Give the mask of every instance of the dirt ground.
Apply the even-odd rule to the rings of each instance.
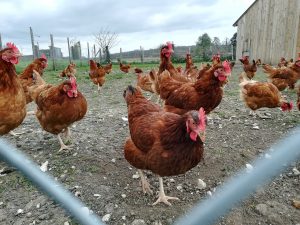
[[[197,202],[207,197],[207,192],[216,189],[228,178],[256,158],[263,155],[265,150],[300,123],[300,112],[295,109],[289,113],[284,113],[277,109],[264,109],[263,111],[271,114],[271,119],[263,119],[249,115],[249,111],[240,99],[237,75],[242,70],[238,66],[233,72],[230,82],[225,88],[225,93],[221,104],[211,113],[207,128],[207,137],[205,145],[205,153],[206,165],[202,163],[184,175],[164,178],[165,190],[168,195],[180,197],[180,201],[173,201],[170,207],[161,203],[155,206],[151,205],[156,199],[156,195],[144,195],[141,190],[140,179],[135,176],[136,172],[124,158],[123,153],[123,146],[125,139],[129,134],[128,123],[121,118],[127,116],[127,108],[122,95],[127,85],[136,83],[134,74],[121,75],[116,68],[109,76],[99,95],[96,87],[87,79],[79,79],[79,89],[85,96],[88,102],[88,112],[83,120],[79,121],[71,127],[74,149],[58,154],[59,144],[56,136],[43,132],[34,116],[28,116],[14,132],[25,132],[20,137],[4,136],[9,142],[27,154],[33,160],[40,165],[46,161],[49,161],[48,171],[83,201],[101,218],[106,217],[107,223],[113,225],[172,224],[178,217],[186,212]],[[293,173],[292,169],[296,167],[300,171],[300,160],[293,163],[286,171],[250,197],[218,222],[218,224],[236,225],[241,224],[272,224],[293,225],[300,224],[300,210],[293,207],[291,202],[294,198],[300,200],[300,176]],[[40,192],[25,178],[18,172],[13,172],[0,177],[0,224],[6,225],[10,224],[17,225],[28,224],[54,225],[73,224],[77,224],[65,211]],[[158,191],[159,186],[157,177],[149,172],[147,176],[153,190]],[[205,189],[197,189],[197,179],[203,179],[207,185]],[[291,91],[285,91],[292,101],[296,101],[296,94]],[[0,169],[7,166],[4,162],[0,162]],[[261,72],[257,79],[265,79]],[[29,109],[35,109],[34,104],[30,104]],[[88,76],[79,72],[78,76]]]

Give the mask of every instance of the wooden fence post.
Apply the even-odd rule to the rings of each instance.
[[[69,63],[71,63],[71,55],[70,46],[69,37],[67,37],[68,48],[69,58]]]
[[[99,62],[101,65],[102,56],[102,52],[100,47],[99,49]]]
[[[144,63],[144,48],[143,50],[142,46],[140,46],[141,56],[141,63]]]
[[[31,41],[32,47],[33,59],[37,58],[37,57],[35,53],[34,39],[33,34],[32,28],[30,26],[30,31]]]
[[[79,42],[79,51],[80,63],[81,68],[82,66],[82,54],[81,43],[79,40],[78,44]]]
[[[51,45],[50,50],[50,55],[52,59],[53,66],[53,70],[56,70],[55,63],[55,58],[54,45],[53,36],[54,35],[50,34]]]
[[[90,54],[89,43],[87,41],[87,45],[88,55],[88,64],[90,59]]]
[[[120,57],[120,62],[122,62],[122,48],[120,48],[120,56],[119,59]]]
[[[94,57],[93,57],[95,61],[96,59],[96,48],[94,43],[93,47]]]

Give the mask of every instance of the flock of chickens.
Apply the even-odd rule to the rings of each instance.
[[[170,60],[173,52],[173,45],[168,42],[160,49],[160,64],[158,70],[153,69],[148,73],[144,73],[140,68],[134,68],[137,76],[137,87],[128,86],[123,94],[128,108],[128,116],[130,135],[125,141],[124,154],[127,161],[133,166],[137,168],[141,178],[143,192],[148,193],[153,193],[142,170],[149,170],[158,175],[160,187],[158,198],[154,205],[160,202],[170,205],[169,200],[176,199],[165,195],[162,177],[183,174],[194,167],[203,159],[206,125],[206,116],[218,106],[222,100],[224,87],[227,83],[234,64],[226,60],[222,62],[219,54],[214,56],[211,64],[202,65],[199,69],[194,65],[190,53],[186,58],[186,69],[175,68]],[[62,132],[68,140],[70,133],[69,126],[84,117],[87,111],[87,102],[84,96],[78,91],[75,74],[76,70],[76,65],[72,63],[59,75],[67,78],[60,85],[47,84],[42,78],[43,72],[47,65],[47,58],[43,56],[33,61],[21,74],[17,76],[14,64],[18,63],[20,52],[14,44],[8,43],[5,49],[0,51],[0,135],[7,134],[20,125],[27,114],[32,114],[32,112],[26,112],[26,104],[35,101],[37,108],[35,114],[42,128],[46,131],[58,136],[61,147],[59,151],[70,148],[70,146],[65,145],[61,137]],[[287,101],[280,91],[287,87],[298,90],[297,106],[300,111],[300,88],[295,84],[300,78],[300,58],[295,62],[288,62],[279,68],[263,65],[264,70],[270,78],[270,82],[258,82],[253,80],[260,60],[249,63],[249,56],[239,60],[243,63],[244,72],[240,74],[240,84],[241,96],[247,106],[254,111],[263,107],[273,108],[280,107],[284,111],[292,110],[293,104]],[[93,83],[97,85],[99,91],[105,82],[105,76],[112,71],[112,63],[103,66],[90,59],[90,67],[89,76]],[[144,97],[142,90],[158,95],[157,103],[162,100],[163,108]],[[126,73],[130,71],[130,65],[120,64],[120,70]]]

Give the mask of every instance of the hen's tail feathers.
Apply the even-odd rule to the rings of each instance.
[[[160,75],[160,79],[159,80],[161,81],[167,78],[171,77],[171,76],[168,70],[164,70]]]
[[[36,70],[33,70],[33,72],[35,76],[34,75],[35,79],[35,84],[38,85],[45,85],[46,83],[41,76]]]
[[[155,70],[152,69],[149,73],[151,81],[153,81],[157,80],[157,75],[155,71]]]
[[[275,68],[267,64],[263,64],[264,73],[268,74],[266,75],[270,77],[271,76],[272,76],[275,70]]]
[[[143,73],[143,70],[139,68],[135,68],[134,70],[136,74],[137,73],[138,74]]]
[[[249,78],[248,78],[246,73],[244,72],[242,72],[239,77],[240,84],[239,85],[241,88],[243,86],[250,81]]]

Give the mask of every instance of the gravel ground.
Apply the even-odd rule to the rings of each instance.
[[[234,69],[230,82],[225,88],[225,93],[221,104],[209,116],[205,149],[205,165],[202,163],[184,175],[164,178],[165,190],[168,195],[180,197],[180,201],[173,201],[170,207],[163,204],[152,206],[157,196],[143,195],[136,171],[123,157],[123,146],[125,139],[129,134],[128,123],[121,118],[127,116],[127,108],[122,95],[125,88],[130,84],[135,84],[135,75],[115,72],[109,75],[107,81],[99,94],[96,87],[87,79],[79,79],[79,89],[85,96],[88,102],[88,111],[84,119],[71,126],[73,149],[69,151],[58,153],[59,143],[54,135],[44,132],[34,116],[28,116],[20,127],[14,131],[24,133],[17,138],[9,135],[4,136],[10,143],[23,151],[33,160],[40,165],[47,160],[49,172],[68,189],[74,193],[108,224],[147,225],[171,224],[181,215],[188,211],[196,202],[207,197],[207,191],[212,192],[228,178],[244,167],[254,159],[265,154],[265,150],[300,123],[300,113],[295,109],[289,113],[284,113],[277,109],[264,109],[263,111],[270,114],[271,119],[262,119],[249,115],[249,111],[240,99],[237,75],[242,71],[239,67]],[[296,199],[300,200],[300,176],[293,173],[292,169],[296,166],[300,171],[300,161],[295,161],[286,171],[265,186],[260,188],[249,198],[230,212],[227,216],[221,219],[217,224],[276,224],[293,225],[300,224],[300,211],[292,206],[291,200]],[[0,224],[7,225],[35,224],[50,225],[77,224],[76,221],[50,199],[39,191],[25,178],[18,172],[13,172],[0,177]],[[154,189],[158,191],[158,178],[150,172],[146,175]],[[205,181],[207,185],[205,189],[198,189],[197,184],[198,179]],[[295,101],[297,95],[291,91],[284,92]],[[7,166],[4,162],[0,162],[0,169]],[[34,104],[30,103],[29,108],[34,109]],[[79,72],[79,76],[88,76]],[[258,79],[264,79],[261,73]]]

